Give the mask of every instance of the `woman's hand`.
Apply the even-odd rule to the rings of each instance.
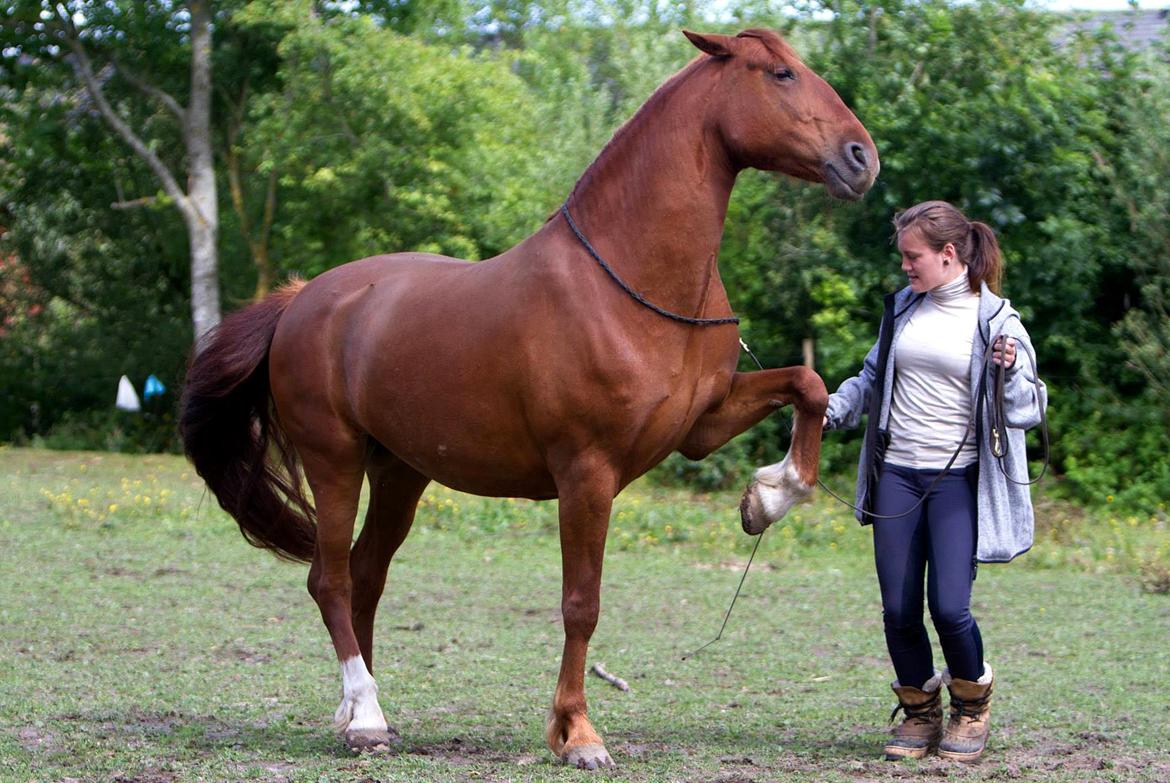
[[[1006,368],[1012,367],[1016,359],[1016,339],[1002,336],[997,339],[993,348],[992,359],[993,362]]]

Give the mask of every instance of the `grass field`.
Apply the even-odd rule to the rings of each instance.
[[[414,532],[395,561],[379,618],[376,659],[382,706],[405,740],[396,756],[353,756],[330,732],[340,681],[326,632],[303,586],[307,571],[250,548],[179,458],[0,449],[0,781],[452,781],[577,781],[591,775],[557,765],[543,745],[542,727],[557,673],[561,644],[555,505],[471,498],[434,487],[425,497]],[[888,781],[914,779],[1061,781],[1170,781],[1170,599],[1149,579],[1165,565],[1170,542],[1165,513],[1140,519],[1041,503],[1041,536],[1034,551],[1012,565],[980,568],[974,606],[998,677],[991,747],[981,764],[964,767],[932,760],[898,765],[878,760],[892,700],[867,532],[823,498],[799,508],[766,536],[723,640],[692,660],[680,657],[715,634],[752,543],[738,528],[737,495],[696,495],[640,483],[623,493],[615,509],[604,581],[602,614],[590,658],[631,683],[627,694],[589,677],[590,715],[620,767],[599,778],[626,781]]]

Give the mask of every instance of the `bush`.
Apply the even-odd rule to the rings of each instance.
[[[673,453],[651,472],[651,477],[657,483],[664,486],[688,487],[695,490],[707,492],[730,489],[746,484],[753,468],[749,462],[745,450],[730,444],[700,461],[689,460],[677,452]]]
[[[105,409],[66,413],[45,435],[33,437],[32,444],[39,447],[61,450],[89,450],[134,453],[181,452],[176,426],[172,400],[166,395],[163,401],[156,400],[148,401],[141,412],[130,412],[113,409]]]
[[[1158,511],[1170,496],[1170,454],[1167,450],[1168,413],[1153,393],[1123,402],[1103,394],[1083,394],[1050,407],[1049,413],[1053,439],[1054,468],[1065,474],[1057,486],[1057,494],[1093,507],[1113,506],[1118,512],[1131,511],[1149,514]]]

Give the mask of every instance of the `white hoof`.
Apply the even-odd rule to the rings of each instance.
[[[758,469],[744,493],[740,506],[742,527],[750,536],[762,533],[767,527],[784,516],[793,506],[809,497],[814,487],[803,482],[787,455],[783,462]]]
[[[366,668],[363,660],[359,655],[342,662],[341,667],[343,683],[343,696],[334,716],[334,727],[340,733],[345,733],[348,739],[352,734],[360,743],[363,736],[375,737],[389,734],[389,729],[377,699],[377,684]]]

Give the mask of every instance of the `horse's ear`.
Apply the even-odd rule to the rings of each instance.
[[[732,55],[734,38],[730,36],[719,34],[703,34],[683,29],[683,33],[695,47],[712,56],[719,57],[728,57]]]

